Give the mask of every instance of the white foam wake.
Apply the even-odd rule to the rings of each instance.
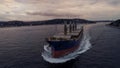
[[[81,54],[85,52],[89,49],[90,49],[91,46],[90,41],[90,37],[87,32],[84,32],[84,35],[79,48],[77,49],[79,50],[74,51],[74,52],[67,55],[63,57],[57,58],[53,58],[51,55],[51,49],[47,46],[49,45],[44,45],[44,50],[45,50],[42,54],[43,59],[48,62],[53,63],[63,63],[68,61],[72,59],[74,59],[78,56],[80,55],[78,54]]]

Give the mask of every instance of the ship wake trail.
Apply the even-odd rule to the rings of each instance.
[[[44,45],[44,50],[45,50],[42,54],[43,59],[48,62],[53,63],[62,63],[72,60],[70,59],[75,59],[77,57],[81,54],[85,52],[91,48],[90,38],[88,30],[85,30],[84,33],[84,35],[81,43],[79,48],[75,51],[71,53],[66,56],[58,58],[53,58],[51,55],[51,49],[47,46],[49,45]]]

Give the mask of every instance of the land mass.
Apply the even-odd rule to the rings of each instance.
[[[112,22],[108,25],[119,27],[120,27],[120,19],[117,20]]]
[[[57,24],[64,24],[64,22],[70,23],[68,22],[72,21],[70,22],[75,22],[79,24],[82,23],[95,23],[95,21],[93,21],[82,19],[54,19],[50,20],[38,21],[16,21],[18,20],[11,21],[0,21],[0,27],[7,27],[20,26],[29,26],[33,25],[31,26],[40,25],[44,25]]]

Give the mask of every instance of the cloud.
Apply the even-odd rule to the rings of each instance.
[[[120,0],[108,0],[105,2],[111,5],[116,6],[120,5]]]
[[[16,19],[17,20],[41,20],[57,18],[63,18],[72,17],[72,18],[76,17],[88,19],[94,20],[103,19],[115,19],[120,17],[120,12],[119,14],[120,10],[119,8],[120,6],[120,0],[68,0],[70,1],[66,0],[0,0],[0,17],[1,19],[12,20]]]
[[[48,13],[36,12],[32,13],[28,12],[26,12],[26,14],[31,15],[43,16],[56,17],[79,17],[83,15],[74,14],[70,13],[61,13],[63,14],[57,13]]]

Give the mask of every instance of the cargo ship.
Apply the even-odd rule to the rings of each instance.
[[[63,57],[73,52],[79,48],[80,46],[81,41],[83,37],[83,25],[82,27],[78,29],[77,26],[77,24],[76,23],[72,23],[70,22],[69,24],[65,23],[64,26],[64,32],[62,33],[58,33],[58,34],[48,38],[46,40],[49,45],[49,48],[51,48],[51,56],[54,58],[58,58]]]

